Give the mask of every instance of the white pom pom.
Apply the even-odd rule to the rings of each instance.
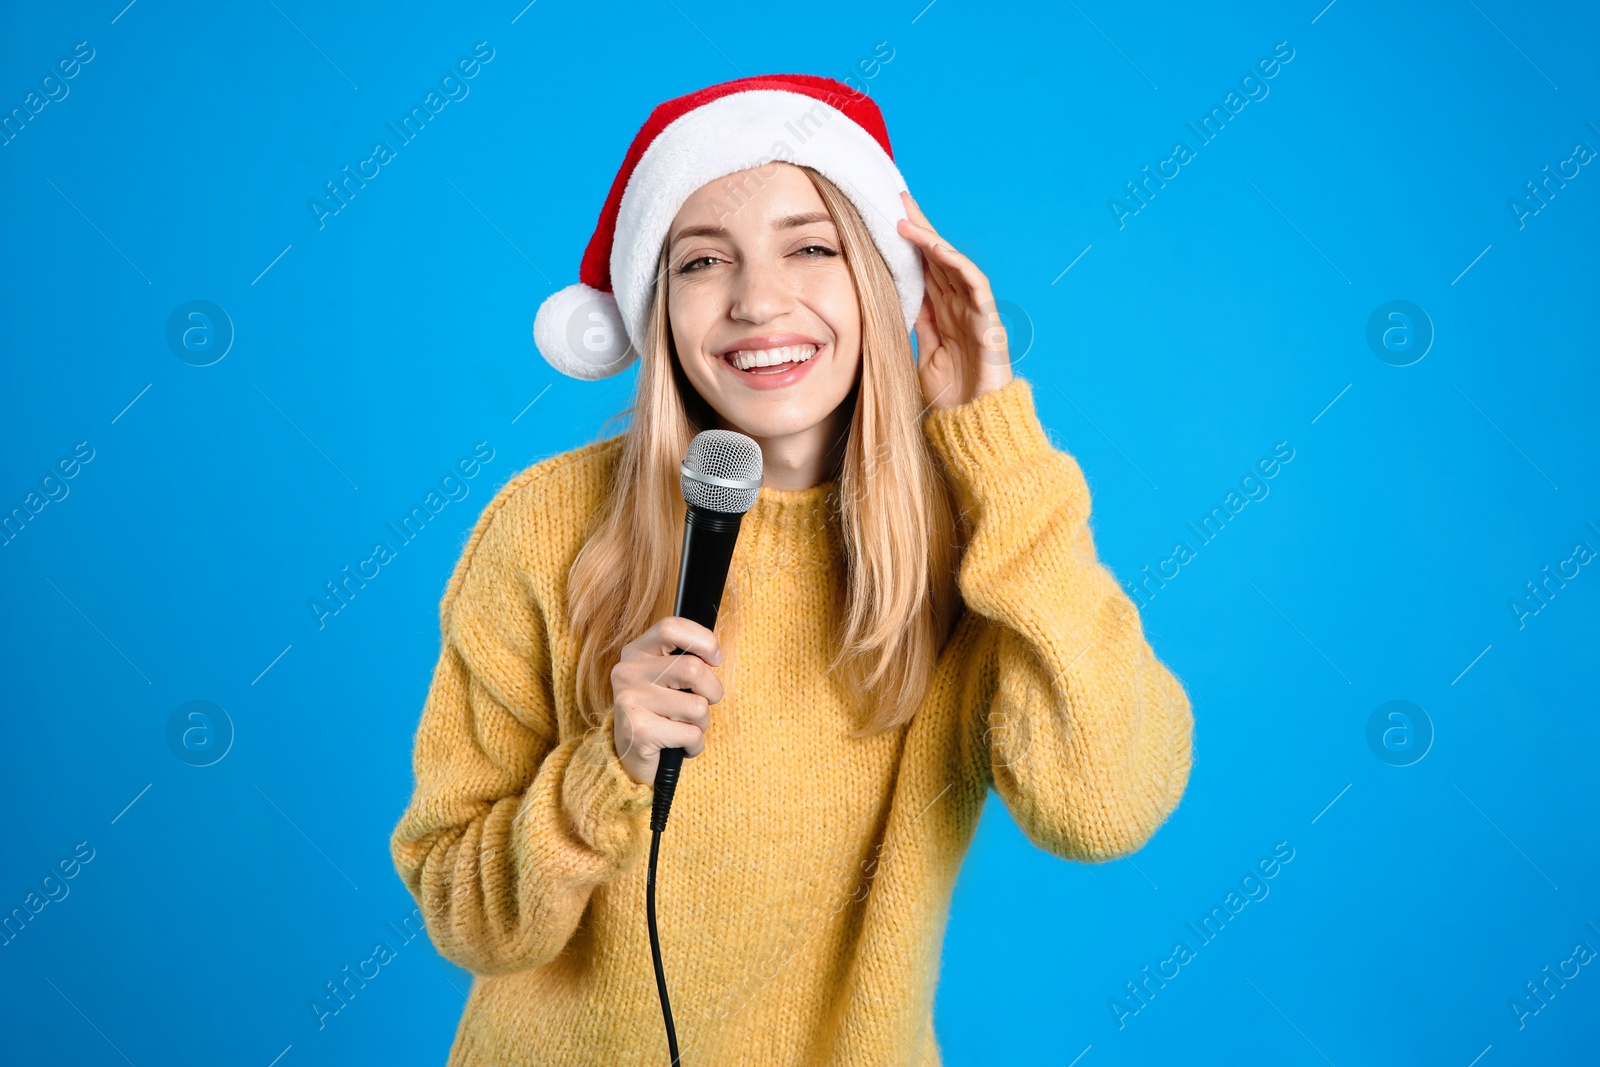
[[[594,380],[611,376],[622,371],[638,357],[630,341],[614,296],[580,283],[553,292],[540,306],[533,324],[533,336],[539,352],[555,369],[568,376],[584,380]]]

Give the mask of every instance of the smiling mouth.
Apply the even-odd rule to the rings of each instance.
[[[744,350],[727,353],[722,358],[738,370],[753,373],[777,373],[808,361],[818,352],[818,345],[802,344],[765,349]]]

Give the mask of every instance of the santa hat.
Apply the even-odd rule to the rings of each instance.
[[[906,216],[899,194],[907,186],[895,164],[881,111],[871,99],[830,78],[800,74],[749,76],[700,89],[658,105],[635,137],[616,176],[580,265],[579,282],[551,294],[541,304],[532,327],[536,346],[549,364],[570,377],[592,380],[620,373],[641,353],[663,240],[679,208],[702,186],[728,174],[781,161],[811,167],[837,185],[856,207],[892,274],[908,331],[912,328],[924,298],[921,252],[897,231],[897,221]]]

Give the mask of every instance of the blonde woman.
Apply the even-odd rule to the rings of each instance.
[[[501,489],[480,517],[441,600],[442,650],[415,739],[415,792],[392,837],[393,858],[439,952],[476,975],[448,1064],[657,1064],[668,1060],[644,917],[649,808],[661,750],[688,752],[658,875],[661,947],[686,1064],[939,1064],[931,1007],[952,886],[991,787],[1032,842],[1061,857],[1096,863],[1135,852],[1175,809],[1190,777],[1192,714],[1184,688],[1147,644],[1136,609],[1094,551],[1083,472],[1043,431],[1027,380],[1014,375],[987,278],[936,231],[904,189],[877,106],[829,78],[777,74],[718,84],[658,106],[626,154],[575,284],[545,300],[533,329],[542,356],[567,375],[595,379],[640,362],[628,429],[529,466]],[[716,632],[672,614],[685,509],[677,473],[693,435],[713,426],[742,431],[762,445],[765,483],[741,527]]]

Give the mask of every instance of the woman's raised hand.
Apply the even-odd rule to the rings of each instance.
[[[1013,377],[1006,334],[988,280],[972,261],[957,251],[933,229],[908,191],[900,192],[909,217],[897,221],[897,231],[918,246],[924,257],[925,300],[915,323],[919,378],[928,408],[936,410],[961,404],[1009,383]]]
[[[683,748],[688,757],[698,756],[705,746],[704,734],[709,725],[709,705],[721,701],[724,687],[708,665],[720,665],[722,658],[715,632],[686,618],[667,615],[622,648],[620,661],[610,671],[613,693],[614,743],[619,759],[630,777],[642,784],[653,785],[662,749]]]

